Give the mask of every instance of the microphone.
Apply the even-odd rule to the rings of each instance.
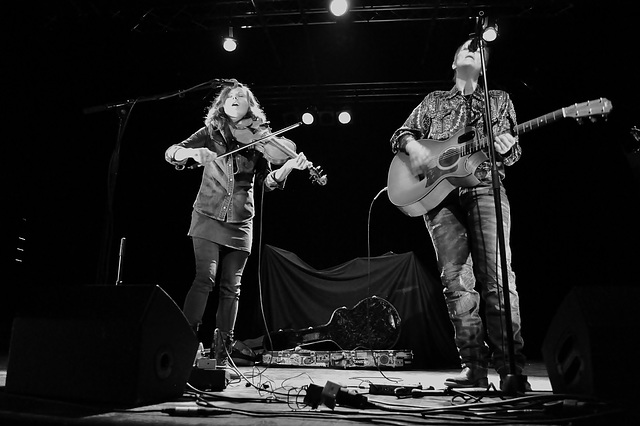
[[[476,52],[478,50],[479,44],[478,37],[473,37],[468,47],[468,51],[474,53],[472,52]]]
[[[217,84],[223,86],[233,86],[235,85],[237,81],[234,79],[223,79],[217,78],[212,80],[212,83]]]

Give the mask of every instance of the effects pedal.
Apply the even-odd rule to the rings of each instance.
[[[195,368],[206,370],[212,370],[216,369],[217,365],[216,359],[212,359],[207,357],[203,357],[201,358],[197,358],[195,364]]]
[[[228,370],[223,368],[203,369],[193,367],[189,378],[188,383],[195,388],[202,391],[209,391],[216,392],[224,390],[230,380],[230,374]]]

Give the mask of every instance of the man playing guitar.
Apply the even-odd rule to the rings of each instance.
[[[473,40],[467,40],[456,51],[452,65],[455,84],[451,90],[430,92],[390,139],[393,152],[408,154],[411,175],[419,177],[420,187],[441,182],[445,185],[433,206],[421,211],[404,211],[411,215],[422,214],[435,249],[449,315],[455,331],[455,341],[461,359],[462,373],[446,380],[445,385],[452,387],[487,387],[487,369],[491,361],[502,380],[510,373],[504,321],[504,307],[502,301],[502,275],[498,253],[497,223],[494,202],[492,179],[492,165],[488,160],[488,153],[482,150],[460,162],[457,157],[448,165],[440,141],[455,144],[484,137],[484,88],[478,83],[482,72],[480,52],[470,45]],[[491,90],[489,94],[497,169],[499,174],[511,307],[516,373],[521,372],[525,362],[522,352],[523,342],[521,334],[519,302],[515,284],[515,275],[511,269],[511,252],[508,241],[511,226],[509,204],[502,181],[505,175],[505,167],[513,164],[522,156],[515,130],[516,114],[509,95],[505,91]],[[485,302],[486,325],[480,316],[480,295],[475,289],[477,284]],[[465,182],[455,181],[457,171],[448,169],[465,169]],[[452,173],[453,179],[440,179],[443,171]],[[431,138],[432,146],[424,143],[423,138]],[[389,198],[393,189],[390,183]]]

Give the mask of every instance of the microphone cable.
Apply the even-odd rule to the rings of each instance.
[[[370,329],[370,322],[369,324],[370,317],[369,306],[370,288],[371,284],[370,280],[371,276],[371,246],[370,242],[371,214],[373,205],[376,200],[383,192],[387,191],[388,187],[384,187],[374,196],[370,204],[368,213],[367,224],[367,293],[366,297],[367,303],[367,313],[366,315],[368,328]],[[369,342],[369,347],[371,348],[370,340]]]
[[[373,198],[369,207],[367,223],[367,257],[370,258],[371,247],[370,244],[370,230],[371,214],[373,205],[376,200],[383,192],[387,191],[388,187],[385,187],[379,191]]]

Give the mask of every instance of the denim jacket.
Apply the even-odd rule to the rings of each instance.
[[[237,223],[244,222],[253,218],[255,214],[254,195],[254,182],[264,185],[266,191],[284,187],[284,182],[276,182],[270,165],[261,153],[250,147],[204,165],[201,184],[193,206],[196,211],[214,219],[231,223]],[[192,159],[177,161],[173,157],[178,148],[198,148],[205,147],[219,155],[231,150],[237,146],[235,140],[227,130],[224,135],[219,131],[214,131],[211,135],[206,127],[202,127],[181,143],[173,145],[165,151],[165,160],[179,168]]]

